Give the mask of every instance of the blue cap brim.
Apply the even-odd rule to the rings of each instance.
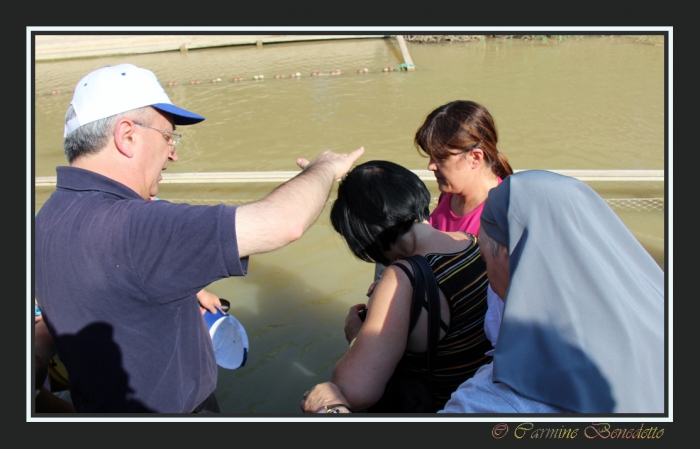
[[[174,124],[177,125],[190,125],[198,123],[206,119],[204,117],[171,104],[163,103],[152,104],[151,106],[157,109],[161,110],[170,114],[173,116]]]

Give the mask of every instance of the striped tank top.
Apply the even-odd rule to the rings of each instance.
[[[473,238],[471,245],[459,252],[444,254],[427,254],[425,257],[434,272],[440,289],[446,297],[450,310],[450,322],[445,335],[439,342],[432,375],[433,403],[435,410],[440,410],[460,384],[472,377],[479,367],[492,361],[492,357],[484,354],[493,348],[484,331],[484,319],[487,309],[487,291],[488,281],[485,264],[477,244]],[[428,381],[427,354],[405,352],[396,369],[414,373]]]

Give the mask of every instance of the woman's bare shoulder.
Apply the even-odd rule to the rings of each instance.
[[[423,246],[425,254],[422,255],[435,254],[451,254],[463,251],[473,245],[477,241],[474,235],[460,231],[449,232],[447,231],[441,231],[434,240]]]
[[[445,233],[449,235],[458,241],[466,241],[464,240],[474,241],[476,240],[476,236],[472,234],[462,231],[455,231],[453,232],[447,232]]]

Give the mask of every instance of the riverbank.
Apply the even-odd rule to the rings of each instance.
[[[205,48],[245,45],[255,45],[259,46],[277,43],[329,40],[392,38],[397,37],[392,35],[35,35],[34,56],[35,61],[42,61],[74,59],[120,55],[153,53],[169,51],[186,51]],[[579,35],[403,35],[405,42],[430,44],[435,43],[467,42],[484,43],[488,40],[498,40],[505,41],[514,39],[540,41],[544,43],[553,42],[562,42],[568,39],[580,39],[586,37],[594,37],[610,39],[626,39],[645,44],[664,45],[664,35],[607,35],[603,36],[589,35],[585,36]]]
[[[244,45],[255,45],[260,46],[277,43],[308,41],[379,38],[388,38],[393,36],[383,35],[102,35],[35,35],[34,56],[35,61],[44,61],[87,58],[122,55],[153,53],[171,51],[179,51],[184,52],[197,49]]]
[[[660,45],[664,44],[664,35],[404,35],[405,42],[424,43],[439,43],[462,42],[468,42],[473,41],[478,42],[482,42],[488,39],[492,39],[507,40],[511,39],[532,40],[538,40],[543,42],[556,41],[560,42],[569,39],[580,39],[586,37],[598,37],[614,39],[626,39],[645,44]]]

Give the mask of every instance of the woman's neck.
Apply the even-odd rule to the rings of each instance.
[[[396,259],[408,257],[417,254],[422,253],[422,247],[421,243],[434,232],[438,232],[427,222],[420,222],[413,225],[408,232],[400,236],[394,244],[392,245],[391,250]]]
[[[498,178],[490,171],[479,178],[478,180],[462,192],[458,194],[452,194],[450,201],[450,209],[455,215],[462,216],[468,214],[473,211],[487,199],[489,190],[498,185]]]
[[[391,247],[391,251],[396,258],[408,257],[417,254],[425,254],[430,252],[431,243],[435,234],[444,234],[431,226],[426,220],[422,222],[414,224],[408,232],[399,237]]]
[[[434,228],[426,221],[418,223],[415,223],[408,232],[399,237],[386,254],[391,262],[417,254],[424,255],[429,253],[450,252],[454,252],[459,251],[467,247],[471,239],[467,234],[460,232],[446,232],[440,231]]]

